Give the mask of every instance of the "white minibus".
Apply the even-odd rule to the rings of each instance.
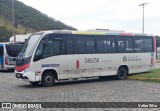
[[[97,31],[99,30],[91,31],[81,31],[59,30],[52,30],[48,31],[43,31],[33,34],[29,38],[25,43],[17,59],[16,64],[16,68],[15,73],[17,78],[30,82],[32,84],[37,84],[41,83],[44,86],[52,86],[56,81],[60,80],[84,78],[93,77],[116,76],[119,80],[126,79],[128,74],[144,72],[148,71],[153,70],[156,64],[156,37],[153,35],[134,33],[129,33],[118,31]]]

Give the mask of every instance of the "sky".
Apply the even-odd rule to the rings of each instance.
[[[18,0],[29,6],[30,6],[53,18],[73,27],[74,27],[79,30],[86,30],[99,28],[103,29],[120,30],[128,32],[133,32],[142,33],[143,13],[143,8],[139,6],[139,5],[143,3],[147,3],[144,8],[144,33],[160,35],[160,0]]]

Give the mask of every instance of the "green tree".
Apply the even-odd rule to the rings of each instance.
[[[28,29],[31,29],[33,31],[50,30],[60,30],[65,29],[72,30],[76,30],[76,28],[69,26],[60,21],[53,19],[55,18],[48,17],[48,16],[33,8],[24,4],[24,3],[17,1],[19,0],[14,0],[15,12],[15,20],[16,28],[20,28],[17,26],[24,26],[26,30],[24,31],[27,31],[23,33],[27,33]],[[12,26],[12,0],[0,0],[0,17],[9,23],[10,23],[10,26]],[[12,31],[10,31],[12,27],[6,26],[0,28],[0,36],[7,37],[11,37],[12,35]]]
[[[1,42],[5,42],[8,41],[10,36],[11,36],[12,32],[8,30],[5,26],[0,26],[0,40]]]

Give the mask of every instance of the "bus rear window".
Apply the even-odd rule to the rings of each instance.
[[[3,55],[3,46],[0,46],[0,59]]]
[[[8,55],[12,57],[16,57],[20,51],[22,47],[22,44],[6,44],[6,50]]]

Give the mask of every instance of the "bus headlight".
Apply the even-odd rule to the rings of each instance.
[[[24,73],[31,71],[27,68],[25,70],[24,68]]]

